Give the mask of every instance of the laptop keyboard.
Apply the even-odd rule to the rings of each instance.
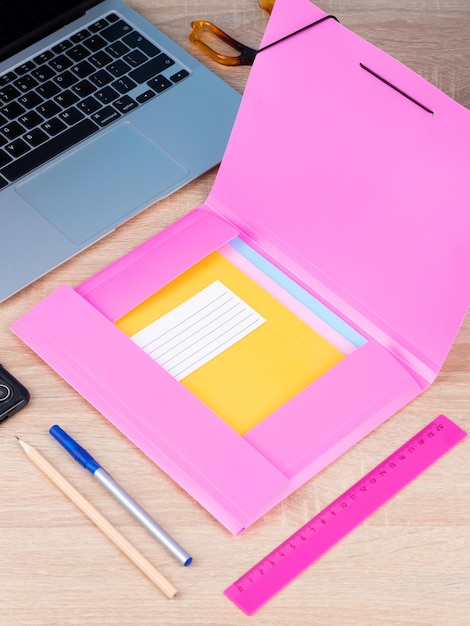
[[[165,52],[161,50],[116,14],[112,13],[81,30],[13,70],[0,76],[0,189],[4,187],[133,110],[187,77],[190,73]]]

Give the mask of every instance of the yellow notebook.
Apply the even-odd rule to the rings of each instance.
[[[305,323],[258,284],[219,253],[215,251],[160,290],[116,322],[117,326],[130,337],[142,332],[157,320],[161,320],[202,292],[215,284],[222,285],[244,303],[253,316],[253,330],[249,331],[240,339],[186,375],[179,378],[182,384],[198,397],[222,419],[240,434],[244,434],[345,357],[340,351]]]

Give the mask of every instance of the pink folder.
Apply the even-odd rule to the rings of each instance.
[[[470,265],[469,227],[470,169],[470,112],[404,66],[332,19],[328,19],[258,54],[218,176],[204,204],[76,288],[62,286],[18,320],[13,331],[120,430],[232,532],[238,534],[433,383],[468,308]],[[115,326],[115,321],[190,267],[237,236],[317,298],[366,338],[365,343],[244,435],[238,434],[154,361]],[[307,0],[277,0],[264,39],[264,46],[326,15]]]

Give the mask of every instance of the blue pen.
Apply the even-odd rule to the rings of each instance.
[[[123,490],[115,480],[97,463],[95,459],[58,425],[55,425],[50,428],[49,432],[65,449],[75,460],[92,474],[125,508],[157,539],[168,549],[179,562],[186,566],[192,562],[192,557],[171,537],[157,524],[154,519],[143,510],[127,492]]]

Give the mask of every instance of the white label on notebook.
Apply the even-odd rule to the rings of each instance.
[[[266,320],[228,288],[219,281],[216,281],[168,313],[133,335],[130,338],[159,364],[179,381],[233,345],[263,324]]]

